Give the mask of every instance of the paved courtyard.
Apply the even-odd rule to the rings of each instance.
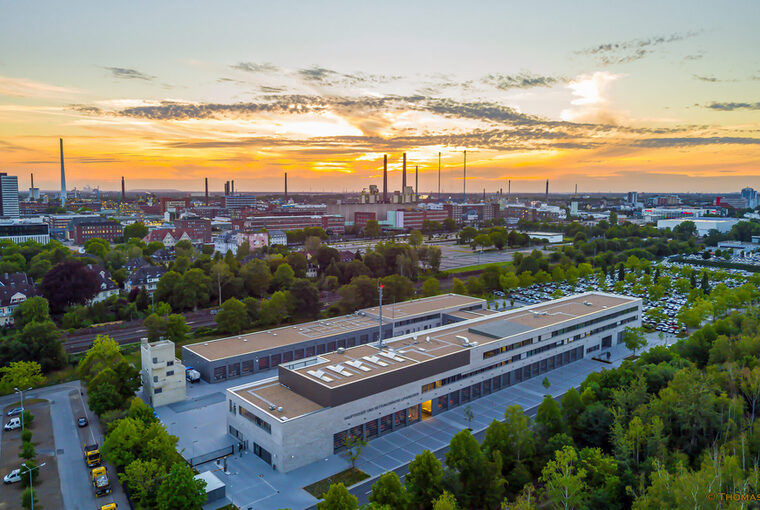
[[[227,485],[227,499],[243,510],[263,510],[285,508],[298,509],[309,508],[318,501],[300,488],[348,468],[350,464],[344,456],[337,454],[285,474],[280,473],[250,452],[237,452],[224,462],[207,462],[196,467],[201,471],[211,471]],[[226,437],[225,403],[217,394],[223,395],[225,388],[272,376],[274,372],[265,373],[217,384],[199,383],[188,387],[189,402],[178,405],[158,408],[157,412],[172,434],[179,435],[179,446],[187,459],[233,442]],[[370,480],[355,487],[353,491],[366,490],[373,479],[390,470],[404,466],[425,449],[434,451],[446,447],[453,435],[467,426],[464,413],[465,406],[459,406],[436,416],[370,441],[356,465],[369,474]],[[611,352],[611,364],[595,361],[588,357],[545,374],[552,385],[547,391],[542,385],[543,377],[537,377],[472,401],[470,405],[474,418],[470,425],[475,433],[484,430],[493,419],[502,419],[508,405],[519,404],[526,410],[537,407],[547,392],[558,398],[572,387],[578,387],[588,374],[619,366],[630,353],[623,345],[617,345],[603,352]],[[649,347],[665,343],[668,339],[660,340],[656,334],[649,334]],[[217,502],[207,505],[207,510],[216,510],[223,502]]]

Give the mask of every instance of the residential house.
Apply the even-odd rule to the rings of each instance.
[[[167,272],[166,268],[159,266],[145,266],[139,268],[132,272],[124,283],[124,289],[128,294],[134,288],[142,287],[151,295],[156,289],[159,279]]]
[[[5,273],[0,275],[0,326],[7,326],[14,323],[13,313],[16,308],[27,299],[36,295],[36,290],[33,279],[24,273]]]

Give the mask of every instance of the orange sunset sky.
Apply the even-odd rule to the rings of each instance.
[[[583,191],[726,192],[760,184],[760,3],[755,1],[531,2],[354,2],[138,1],[123,2],[0,2],[0,170],[19,176],[19,189],[28,188],[30,172],[42,190],[59,188],[58,137],[64,137],[68,186],[117,190],[123,174],[129,189],[171,189],[199,191],[206,176],[213,191],[221,191],[225,180],[235,179],[237,191],[280,191],[283,173],[288,171],[290,191],[355,191],[382,182],[382,154],[389,154],[392,190],[400,187],[401,152],[407,152],[410,168],[420,167],[420,192],[437,189],[438,153],[443,154],[442,191],[461,192],[462,151],[467,148],[468,190],[494,192],[512,180],[512,192],[540,191],[548,177],[553,192]]]

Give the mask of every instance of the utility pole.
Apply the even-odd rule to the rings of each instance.
[[[33,468],[29,469],[27,467],[29,473],[30,481],[31,506],[31,510],[34,510],[34,504],[33,483],[33,478],[32,474],[34,470],[39,469],[45,466],[46,464],[47,463],[42,463],[42,464]],[[26,467],[26,465],[24,462],[24,467]]]
[[[383,295],[383,291],[384,285],[380,283],[379,288],[379,334],[378,349],[381,349],[383,345],[383,333],[382,329],[383,325],[382,309]]]
[[[14,388],[14,392],[20,393],[20,400],[22,412],[21,413],[21,417],[22,433],[24,430],[24,410],[25,412],[24,403],[24,391],[28,391],[32,389],[31,387],[30,387],[25,390],[19,390],[18,388]]]

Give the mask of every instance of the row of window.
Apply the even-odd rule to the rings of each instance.
[[[351,437],[358,439],[370,440],[384,434],[412,424],[421,420],[421,404],[407,408],[382,417],[334,434],[334,453],[345,449],[347,439]]]
[[[522,341],[507,345],[494,349],[487,351],[483,353],[483,359],[487,359],[506,352],[526,346],[532,344],[532,338],[529,338]]]
[[[593,324],[599,323],[633,312],[638,311],[638,307],[634,306],[605,316],[590,320],[581,323],[557,330],[552,332],[552,337],[587,327]]]
[[[400,321],[395,323],[396,327],[419,323],[437,319],[438,319],[441,314],[438,313],[419,317]]]
[[[271,434],[271,425],[267,422],[249,411],[240,405],[238,408],[238,413],[242,416],[255,424],[266,432]]]

